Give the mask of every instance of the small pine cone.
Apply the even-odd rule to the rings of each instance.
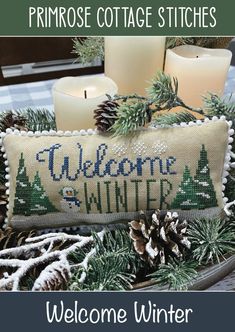
[[[99,131],[103,132],[107,132],[112,126],[117,118],[117,109],[120,105],[116,102],[111,100],[107,100],[103,102],[102,102],[94,112],[95,113],[94,117],[95,121],[95,125]]]
[[[61,290],[65,290],[67,285],[70,278],[70,269],[69,265],[59,261],[55,261],[49,266],[42,270],[40,275],[38,279],[37,278],[35,282],[32,290],[37,291],[44,291]]]
[[[139,220],[134,220],[129,223],[130,227],[130,237],[133,241],[134,247],[136,251],[142,259],[148,261],[151,266],[155,266],[159,264],[163,264],[167,263],[169,256],[179,258],[183,257],[183,251],[190,248],[191,244],[186,235],[187,225],[187,221],[179,222],[178,215],[176,212],[162,211],[158,210],[149,215],[142,211],[141,210]]]
[[[6,131],[7,128],[22,130],[27,131],[28,129],[26,126],[26,118],[20,115],[15,114],[11,111],[10,111],[5,114],[1,121],[1,131]]]

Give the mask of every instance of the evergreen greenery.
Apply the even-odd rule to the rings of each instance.
[[[194,121],[196,120],[195,116],[191,113],[186,111],[181,111],[183,112],[172,113],[168,113],[157,115],[152,121],[151,125],[154,126],[163,126],[161,127],[167,126],[171,126],[175,124],[179,124],[183,122],[186,123],[191,122],[189,121]]]
[[[122,135],[127,134],[148,123],[152,120],[152,115],[164,110],[170,110],[176,107],[181,107],[188,110],[203,114],[203,109],[195,109],[190,106],[185,104],[182,99],[178,95],[178,80],[175,78],[171,79],[171,77],[163,72],[159,71],[152,81],[151,86],[147,90],[148,96],[146,97],[136,95],[124,96],[114,96],[113,101],[122,100],[122,102],[117,109],[117,119],[111,129],[114,133],[114,135]],[[158,121],[160,121],[160,115]]]
[[[25,123],[25,125],[29,130],[34,131],[50,130],[51,129],[55,130],[56,129],[56,125],[54,112],[52,112],[46,109],[34,109],[36,110],[29,108],[25,109],[21,109],[12,111],[5,111],[0,113],[0,130],[2,131],[6,129],[3,125],[6,122],[4,121],[8,114],[12,114],[18,117],[23,119]]]
[[[207,116],[221,116],[223,115],[229,117],[234,117],[235,113],[235,103],[231,102],[231,96],[228,98],[222,99],[218,96],[217,95],[212,93],[208,93],[203,99],[204,99],[204,103],[205,113]]]
[[[98,58],[104,59],[104,38],[96,36],[97,37],[88,37],[85,39],[77,38],[73,39],[73,48],[72,53],[75,53],[78,57],[78,61],[82,63],[82,64],[89,63],[93,61]],[[187,44],[191,45],[195,45],[203,47],[213,48],[220,47],[226,48],[231,38],[227,37],[184,37],[179,36],[175,37],[167,37],[165,49],[172,48],[178,46]]]
[[[95,250],[96,248],[96,254],[90,258],[88,268],[86,272],[86,276],[85,281],[81,283],[79,280],[83,271],[79,266],[79,264],[86,256],[87,251],[77,251],[71,256],[71,260],[75,266],[72,272],[72,277],[70,281],[69,288],[71,290],[123,290],[131,288],[131,283],[135,280],[135,276],[143,264],[133,247],[132,241],[126,231],[117,230],[112,233],[110,231],[105,234],[105,237],[103,242],[96,237]]]
[[[122,290],[131,288],[132,283],[136,281],[136,277],[140,274],[145,276],[150,267],[143,263],[135,251],[131,240],[127,231],[118,231],[107,232],[103,242],[97,237],[95,243],[96,254],[89,259],[85,280],[82,284],[79,280],[84,269],[79,264],[83,261],[90,249],[76,251],[71,257],[71,262],[74,266],[72,270],[72,276],[68,288],[72,290]],[[177,261],[172,259],[167,265],[161,265],[149,276],[161,285],[166,285],[170,288],[180,290],[187,289],[188,286],[197,275],[196,268],[203,264],[219,262],[226,254],[232,254],[235,250],[235,224],[233,220],[205,219],[193,220],[189,225],[188,234],[192,244],[191,256],[186,257],[186,261]],[[183,122],[195,121],[195,117],[187,111],[193,109],[185,104],[177,95],[178,91],[178,81],[160,72],[154,79],[151,86],[148,90],[148,97],[134,95],[130,96],[115,96],[112,100],[121,100],[117,113],[117,119],[112,128],[115,134],[120,135],[127,134],[149,123],[154,113],[158,116],[153,119],[152,124],[165,126]],[[55,118],[51,112],[44,110],[34,111],[30,109],[15,111],[17,115],[26,118],[26,127],[33,131],[56,129]],[[205,113],[201,108],[194,111],[211,116],[218,116],[225,115],[234,122],[235,104],[229,99],[224,100],[211,93],[204,97]],[[196,198],[191,197],[187,188],[193,185],[193,181],[197,180],[200,188],[200,182],[204,181],[205,169],[207,163],[206,149],[202,149],[201,156],[195,178],[193,179],[188,168],[185,169],[182,189],[187,199],[191,199],[191,204]],[[19,172],[16,179],[16,198],[28,202],[28,196],[21,196],[22,182],[30,187],[22,155],[19,164]],[[36,174],[32,187],[35,187],[35,202],[45,202],[40,180]],[[235,199],[233,171],[231,171],[226,190],[226,196],[231,200]],[[172,113],[162,114],[157,111],[167,110],[180,105],[185,111],[178,113]],[[4,165],[0,164],[0,174],[4,183]],[[2,112],[0,116],[0,129],[2,129],[1,124],[7,112]],[[209,172],[208,167],[206,172],[208,180]],[[200,200],[200,194],[197,198],[197,205]],[[15,213],[19,206],[15,205]]]
[[[168,126],[177,123],[195,121],[196,119],[194,115],[188,111],[192,111],[209,117],[225,115],[230,120],[235,120],[235,103],[231,102],[231,98],[224,99],[214,94],[210,93],[203,97],[204,107],[195,109],[189,105],[185,104],[183,100],[178,95],[178,80],[160,71],[156,75],[152,81],[150,86],[147,90],[147,97],[139,96],[135,94],[127,96],[115,96],[112,100],[121,102],[117,110],[117,118],[114,124],[111,128],[115,135],[120,135],[127,134],[146,124]],[[181,107],[183,112],[175,113],[158,113],[161,111],[170,110],[176,107]]]
[[[34,132],[36,131],[51,130],[49,129],[56,130],[56,125],[54,112],[52,112],[46,109],[36,109],[34,110],[30,108],[29,109],[21,110],[17,110],[13,112],[17,115],[24,117],[26,120],[26,125],[28,129]]]
[[[169,110],[175,107],[182,107],[186,109],[195,111],[202,114],[204,112],[200,109],[195,109],[190,106],[185,104],[182,99],[178,95],[178,80],[174,77],[172,78],[167,74],[161,71],[159,71],[153,79],[151,84],[147,91],[148,95],[152,100],[156,107],[156,111]]]
[[[235,252],[235,224],[233,220],[227,221],[229,220],[212,219],[214,220],[206,219],[197,219],[189,224],[188,234],[192,244],[192,253],[193,257],[199,264],[203,264],[220,262],[221,257],[224,257],[225,254]]]
[[[86,37],[88,38],[82,40],[77,38],[73,39],[73,49],[72,53],[75,53],[78,57],[77,61],[81,62],[83,64],[89,63],[93,61],[97,58],[101,58],[103,61],[104,57],[104,38],[102,37]]]
[[[173,259],[166,265],[160,265],[158,270],[150,274],[151,279],[155,281],[158,285],[165,286],[167,285],[170,289],[182,291],[183,290],[187,290],[188,286],[193,282],[193,280],[197,275],[196,269],[198,264],[193,261],[177,261]]]
[[[117,109],[117,120],[115,121],[113,126],[111,127],[115,134],[116,135],[125,135],[134,131],[139,128],[144,126],[148,121],[148,115],[147,110],[148,106],[147,104],[143,102],[138,100],[136,103],[124,103],[120,105]]]

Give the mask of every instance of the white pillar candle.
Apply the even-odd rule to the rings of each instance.
[[[231,60],[232,55],[231,51],[224,49],[209,49],[191,45],[184,45],[173,48],[175,49],[167,49],[166,56],[165,67],[164,71],[172,77],[177,77],[179,84],[178,96],[182,98],[185,103],[194,107],[201,107],[203,104],[202,96],[206,95],[209,92],[215,93],[219,95],[223,94],[226,79]]]
[[[52,90],[54,103],[54,107],[56,119],[57,130],[77,130],[95,128],[94,111],[101,102],[107,99],[106,94],[113,96],[118,93],[117,86],[114,81],[107,77],[97,76],[85,76],[81,77],[65,77],[58,80],[54,85]]]
[[[165,37],[117,37],[114,36],[110,37],[105,37],[105,74],[113,79],[117,83],[118,87],[119,93],[125,95],[135,93],[142,95],[146,95],[146,89],[150,84],[150,82],[158,70],[162,70],[163,66],[165,50]]]

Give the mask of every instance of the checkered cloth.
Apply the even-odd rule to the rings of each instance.
[[[15,109],[19,109],[30,108],[34,109],[39,108],[45,108],[53,111],[53,103],[51,90],[53,85],[56,80],[49,80],[37,82],[12,85],[0,87],[0,111]]]
[[[19,109],[30,108],[34,109],[39,108],[45,108],[53,111],[53,103],[51,90],[53,85],[56,80],[49,80],[45,81],[30,83],[20,84],[0,87],[0,111],[15,109]],[[232,95],[232,101],[235,101],[235,67],[231,66],[229,70],[228,76],[225,87],[225,95]]]

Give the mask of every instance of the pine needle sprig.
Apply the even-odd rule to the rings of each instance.
[[[94,61],[95,59],[100,58],[102,61],[104,58],[104,38],[102,37],[88,37],[84,40],[82,40],[77,38],[73,39],[73,49],[72,53],[75,53],[78,57],[77,61],[82,63],[83,64],[90,63]]]
[[[234,221],[223,220],[217,219],[209,220],[211,219],[196,219],[189,225],[188,232],[188,236],[192,244],[192,250],[193,258],[201,264],[220,262],[221,258],[224,258],[224,255],[235,251],[235,225]]]
[[[149,121],[149,114],[150,110],[148,105],[149,104],[141,101],[137,101],[136,103],[125,103],[121,104],[117,110],[117,119],[114,123],[110,130],[114,132],[114,136],[126,135],[136,130],[141,127],[145,126]]]
[[[147,92],[150,97],[157,106],[158,110],[169,110],[174,107],[174,106],[177,102],[178,84],[178,82],[176,78],[173,79],[173,83],[170,76],[160,71],[159,71],[153,79],[151,85],[148,89],[147,87]]]
[[[87,272],[87,276],[85,282],[81,283],[79,282],[80,274],[73,273],[70,282],[69,289],[74,291],[89,290],[103,291],[104,290],[125,290],[131,288],[131,284],[134,280],[134,275],[129,274],[123,270],[123,259],[127,254],[126,250],[120,250],[115,253],[108,252],[101,256],[91,259],[89,266],[89,270]]]
[[[191,113],[185,111],[185,112],[170,113],[164,114],[158,116],[153,119],[151,125],[154,126],[160,126],[164,127],[171,126],[175,124],[179,124],[183,122],[186,123],[190,122],[191,121],[195,121],[196,119],[196,117]]]
[[[74,253],[72,258],[75,267],[72,271],[72,276],[69,285],[69,289],[74,290],[123,290],[131,288],[131,283],[134,281],[136,272],[138,271],[143,264],[134,250],[132,242],[127,232],[125,231],[117,230],[112,233],[110,231],[105,234],[103,241],[95,237],[95,242],[96,254],[90,259],[88,268],[84,282],[80,282],[80,279],[82,271],[79,267],[79,262],[86,257],[86,252],[80,250]]]
[[[195,109],[185,104],[178,95],[178,80],[175,78],[171,79],[171,77],[160,70],[152,81],[151,86],[147,89],[148,97],[139,96],[135,94],[127,96],[114,96],[113,101],[122,100],[117,110],[117,119],[109,130],[113,131],[115,136],[125,135],[151,122],[153,114],[165,110],[171,110],[171,109],[179,106],[187,110],[193,111],[203,115],[203,109]]]
[[[193,282],[197,275],[196,266],[197,268],[197,263],[190,261],[178,261],[171,259],[168,264],[164,264],[160,265],[158,270],[149,275],[152,280],[156,281],[156,283],[162,286],[168,285],[169,289],[177,290],[181,291],[183,290],[187,290],[189,285]]]
[[[224,115],[230,117],[234,117],[235,115],[235,103],[231,101],[231,96],[227,98],[223,99],[217,95],[213,93],[208,93],[207,95],[203,97],[205,111],[206,115],[211,116],[220,116]]]
[[[29,129],[30,130],[35,132],[36,131],[41,131],[45,130],[47,131],[52,130],[56,130],[56,126],[55,117],[54,113],[46,109],[36,109],[34,110],[30,108],[29,109],[21,110],[17,110],[13,112],[18,116],[23,116],[26,120],[26,124]]]
[[[149,95],[156,107],[155,111],[170,110],[174,108],[179,106],[184,108],[198,113],[203,115],[203,110],[199,108],[194,108],[190,106],[185,104],[182,99],[178,95],[178,80],[174,77],[172,78],[167,74],[161,71],[159,71],[153,79],[151,86],[147,90],[148,95]]]

